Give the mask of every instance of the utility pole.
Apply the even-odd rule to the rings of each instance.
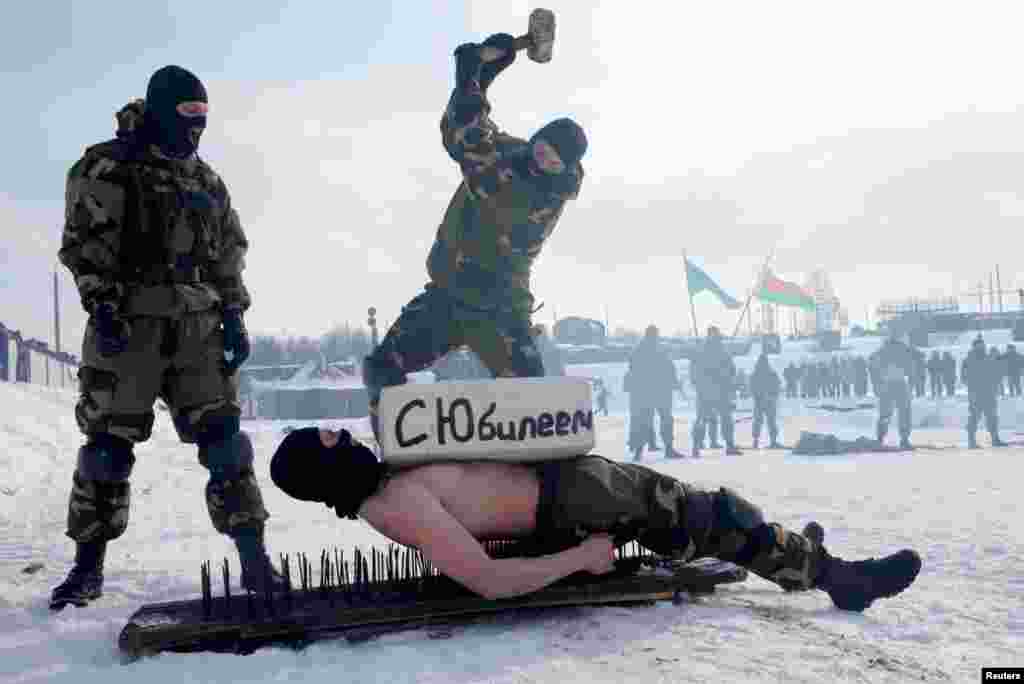
[[[997,264],[995,268],[996,288],[998,299],[999,312],[1002,314],[1004,312],[1003,307],[1002,292],[1000,276],[999,265]]]

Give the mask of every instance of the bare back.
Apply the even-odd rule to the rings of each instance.
[[[359,513],[366,521],[383,533],[394,538],[403,536],[402,531],[386,524],[387,530],[378,524],[379,516],[374,514],[381,509],[407,506],[410,500],[405,495],[412,488],[429,492],[452,517],[476,539],[513,538],[527,536],[535,530],[540,484],[533,468],[519,464],[481,462],[465,463],[436,463],[400,470],[390,478],[377,494],[367,500]]]

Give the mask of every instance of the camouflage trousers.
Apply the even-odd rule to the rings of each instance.
[[[549,462],[535,466],[542,484],[537,513],[537,534],[541,545],[553,545],[549,540],[579,539],[590,533],[608,532],[614,535],[616,545],[636,540],[656,553],[685,560],[709,556],[736,563],[788,590],[812,589],[819,573],[823,550],[806,538],[777,524],[762,524],[750,530],[740,530],[723,524],[707,505],[696,505],[718,495],[703,491],[642,465],[613,462],[600,456],[588,455],[569,460]],[[703,539],[695,539],[694,527],[704,527],[710,521],[710,529],[702,530]]]
[[[498,309],[479,310],[464,304],[448,291],[429,283],[424,291],[403,307],[400,316],[391,326],[384,338],[368,358],[384,385],[368,382],[371,416],[375,414],[382,386],[403,383],[406,374],[423,370],[452,350],[465,345],[475,352],[495,377],[540,377],[545,374],[542,359],[530,330],[529,314]]]
[[[225,376],[222,371],[223,343],[219,312],[212,310],[187,314],[178,318],[138,317],[129,320],[131,332],[126,350],[116,356],[104,357],[99,354],[95,330],[91,322],[86,328],[79,379],[80,398],[76,407],[76,420],[85,435],[108,433],[136,443],[149,440],[154,420],[154,404],[158,397],[165,401],[182,442],[194,443],[205,419],[213,415],[238,417],[241,412],[237,394],[237,375]]]
[[[642,449],[646,444],[652,448],[655,444],[654,435],[654,417],[657,412],[659,420],[659,432],[666,450],[673,448],[674,440],[674,427],[671,397],[667,403],[663,402],[653,403],[643,398],[638,399],[634,402],[631,394],[630,415],[630,429],[628,444],[631,450]]]
[[[236,433],[240,409],[237,399],[237,375],[225,376],[222,369],[223,350],[219,311],[205,311],[174,318],[135,317],[128,320],[131,327],[127,350],[113,357],[102,357],[97,350],[95,331],[91,323],[86,327],[79,378],[80,397],[75,410],[78,426],[91,442],[123,444],[123,449],[110,449],[110,459],[121,459],[120,472],[108,473],[101,479],[84,475],[76,468],[69,503],[67,535],[78,542],[117,538],[126,530],[130,498],[131,444],[149,440],[155,418],[153,407],[158,397],[166,403],[179,437],[184,443],[196,443],[205,430],[235,424],[223,437]],[[234,478],[212,477],[206,488],[207,507],[215,529],[224,533],[260,527],[268,517],[253,470],[251,453],[242,456]]]
[[[899,435],[901,439],[908,439],[911,432],[911,399],[910,388],[906,382],[890,382],[882,385],[879,395],[879,417],[877,425],[877,436],[879,441],[883,440],[887,432],[893,413],[897,412]]]
[[[987,430],[994,439],[998,433],[998,403],[996,397],[990,393],[984,394],[980,393],[968,393],[968,407],[969,411],[967,425],[967,432],[973,438],[977,430],[979,421],[983,416]]]
[[[698,397],[697,402],[697,413],[691,434],[695,448],[703,448],[706,431],[709,431],[712,443],[716,442],[716,425],[719,429],[726,446],[734,446],[735,442],[734,430],[735,426],[732,413],[733,407],[732,402],[728,400],[711,400]]]
[[[760,397],[754,396],[752,436],[755,442],[758,441],[762,427],[766,421],[770,441],[773,443],[777,441],[778,431],[777,415],[778,403],[778,397]]]

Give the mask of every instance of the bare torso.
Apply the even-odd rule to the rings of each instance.
[[[483,462],[466,463],[435,463],[397,471],[376,496],[386,496],[414,483],[426,488],[456,520],[477,539],[515,538],[529,535],[534,531],[540,487],[539,480],[533,468],[518,464]]]

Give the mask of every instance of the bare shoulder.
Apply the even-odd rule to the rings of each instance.
[[[391,476],[380,490],[363,503],[358,515],[381,533],[403,544],[416,545],[423,543],[423,537],[444,519],[450,517],[442,502],[441,489],[446,481],[457,479],[457,473],[443,464],[439,464],[401,471]]]

